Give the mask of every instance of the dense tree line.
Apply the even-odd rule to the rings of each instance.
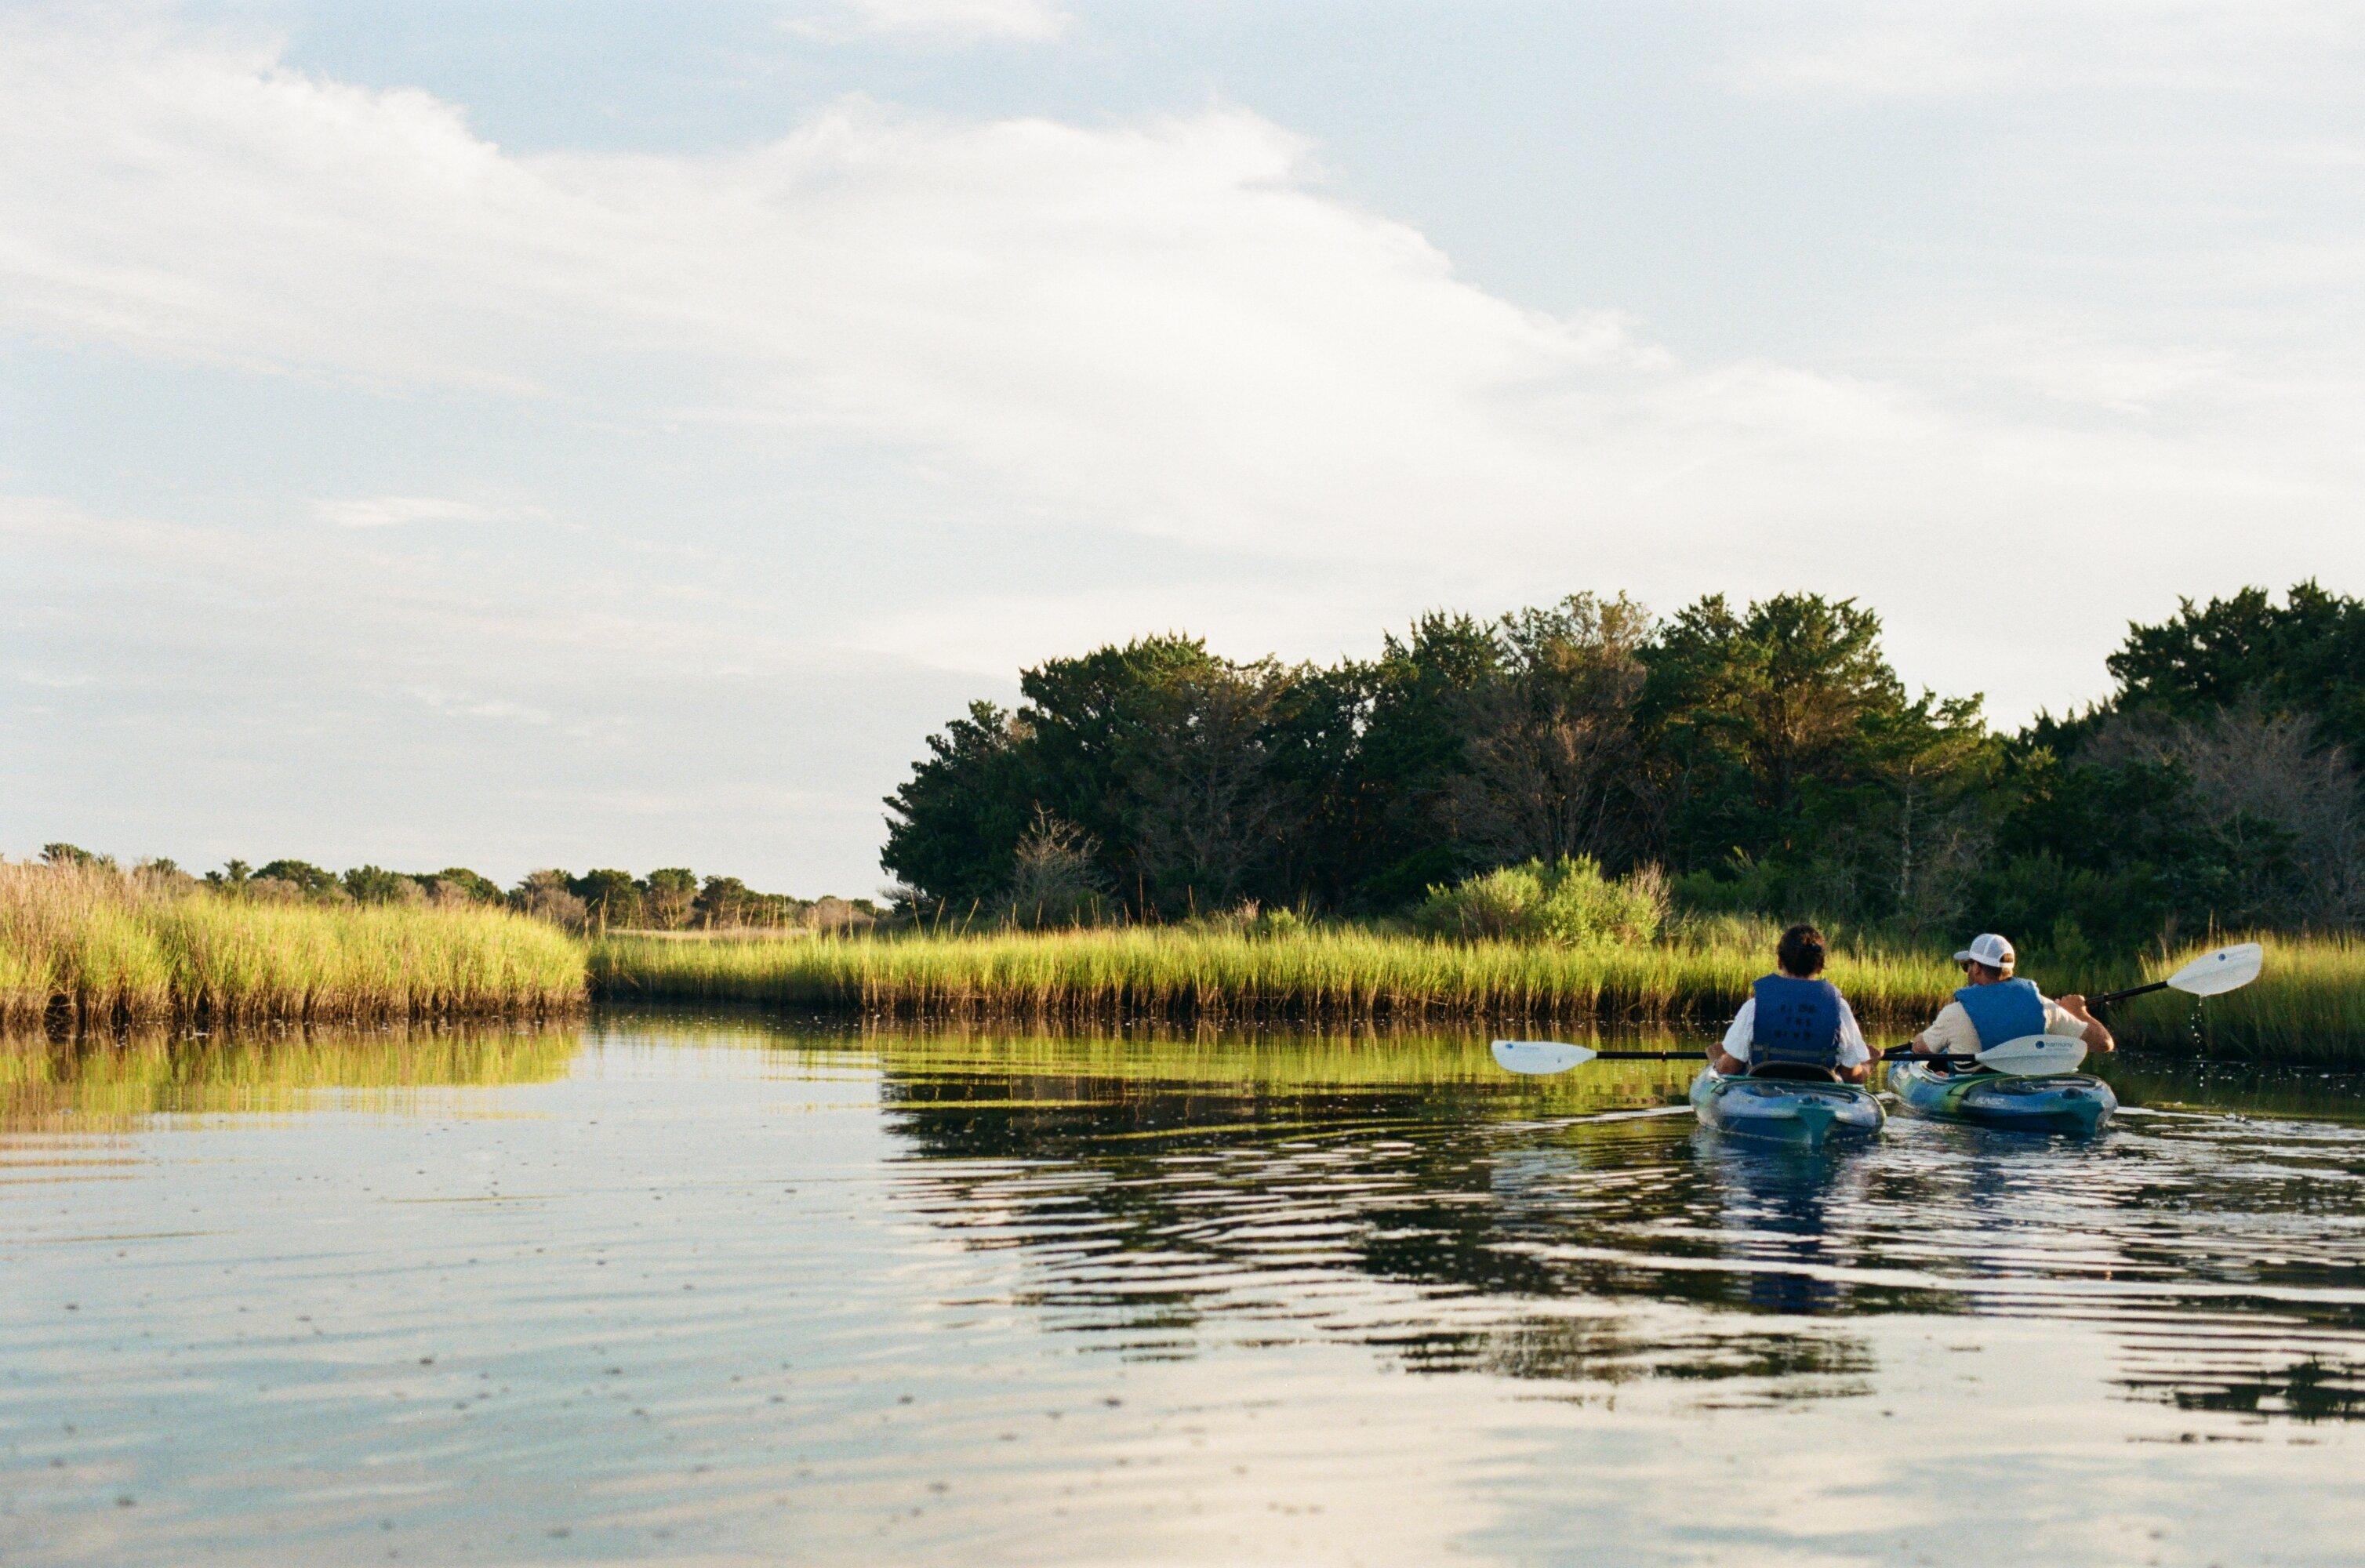
[[[1049,921],[1106,913],[1167,919],[1244,902],[1362,916],[1405,911],[1435,886],[1505,866],[1590,857],[1615,873],[1657,867],[1689,908],[1819,915],[1914,935],[1983,924],[2117,948],[2214,925],[2345,926],[2365,917],[2365,828],[2355,758],[2365,741],[2365,604],[2303,583],[2280,602],[2254,588],[2132,631],[2108,665],[2117,689],[2090,710],[2007,735],[1987,726],[1978,699],[1909,693],[1883,655],[1878,617],[1853,602],[1793,593],[1740,608],[1715,595],[1660,620],[1629,599],[1582,595],[1489,621],[1440,611],[1385,639],[1378,657],[1328,666],[1227,661],[1188,636],[1150,637],[1024,671],[1015,709],[979,701],[938,734],[893,796],[884,862],[916,905]]]
[[[701,878],[687,868],[660,868],[640,877],[621,869],[595,869],[578,876],[556,868],[534,869],[509,890],[468,868],[454,867],[432,873],[403,873],[367,864],[339,873],[300,859],[280,858],[256,866],[237,858],[197,879],[166,858],[140,861],[132,872],[152,882],[207,886],[219,892],[263,901],[506,906],[575,930],[641,929],[665,931],[808,928],[831,929],[870,924],[883,913],[870,900],[810,899],[756,891],[738,878],[716,875]],[[64,842],[44,846],[41,857],[50,864],[115,868],[114,858]]]

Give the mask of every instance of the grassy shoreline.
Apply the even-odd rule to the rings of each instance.
[[[1696,1024],[1727,1018],[1766,967],[1762,954],[1737,946],[1614,946],[1564,947],[1501,942],[1460,942],[1342,929],[1268,936],[1173,926],[1026,935],[921,935],[664,944],[615,936],[594,943],[589,959],[594,994],[617,999],[749,1002],[918,1017],[1010,1018],[1080,1022],[1132,1017],[1339,1025],[1423,1023]],[[1960,982],[1942,958],[1925,955],[1841,955],[1833,971],[1867,1021],[1903,1022]]]
[[[546,923],[492,906],[278,902],[164,886],[114,871],[0,865],[0,1027],[87,1031],[172,1024],[354,1023],[569,1014],[588,1000],[753,1003],[908,1019],[1020,1022],[1070,1026],[1138,1019],[1218,1025],[1584,1030],[1633,1026],[1720,1027],[1765,968],[1766,934],[1737,926],[1696,928],[1670,941],[1562,946],[1394,934],[1360,927],[1142,926],[1053,932],[714,937],[692,942],[620,934],[585,943]],[[2254,987],[2200,1005],[2173,993],[2139,1000],[2111,1019],[2124,1040],[2140,1049],[2337,1066],[2365,1062],[2365,939],[2270,937],[2267,973]],[[1960,983],[1944,952],[1867,948],[1837,953],[1831,972],[1876,1036],[1897,1038],[1925,1022]],[[2050,989],[2103,990],[2167,973],[2185,953],[2059,974],[2033,952],[2028,972]]]
[[[1030,935],[768,939],[678,944],[613,936],[592,944],[589,972],[594,995],[621,1001],[746,1002],[891,1016],[1076,1025],[1134,1018],[1247,1024],[1517,1026],[1721,1025],[1768,965],[1755,945],[1723,944],[1570,947],[1445,941],[1345,930],[1272,936],[1166,927]],[[2199,1007],[2175,992],[2137,1000],[2114,1014],[2113,1025],[2130,1048],[2345,1066],[2365,1059],[2365,944],[2350,938],[2270,938],[2268,972],[2254,987]],[[1924,1024],[1961,982],[1943,952],[1837,954],[1831,971],[1871,1032],[1900,1036]],[[2073,982],[2097,991],[2158,977],[2190,956],[2181,950],[2141,966],[2122,964]],[[2031,974],[2052,989],[2069,989],[2040,967]]]
[[[172,1022],[352,1022],[552,1014],[575,1010],[586,1001],[584,946],[548,924],[491,907],[273,903],[209,892],[161,890],[113,872],[0,865],[0,1025],[20,1027],[60,1023],[83,1030]]]

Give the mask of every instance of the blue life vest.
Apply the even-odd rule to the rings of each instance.
[[[1962,1004],[1976,1030],[1981,1049],[1988,1049],[2010,1040],[2045,1033],[2047,1015],[2040,991],[2034,982],[2023,979],[2011,979],[1985,985],[1966,986],[1955,992],[1955,1000]]]
[[[1828,1069],[1838,1068],[1844,1003],[1838,989],[1826,980],[1772,975],[1757,980],[1753,986],[1754,1012],[1750,1067],[1787,1065]]]

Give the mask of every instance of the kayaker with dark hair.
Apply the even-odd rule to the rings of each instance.
[[[2068,994],[2057,1000],[2044,997],[2033,981],[2013,977],[2017,956],[2011,943],[1999,934],[1982,934],[1954,958],[1964,966],[1967,983],[1939,1013],[1932,1025],[1911,1043],[1919,1055],[1969,1056],[2012,1039],[2043,1034],[2081,1040],[2093,1051],[2110,1052],[2116,1048],[2113,1033],[2087,1009],[2082,994]]]
[[[1710,1064],[1720,1075],[1812,1076],[1826,1072],[1838,1082],[1863,1083],[1870,1074],[1871,1052],[1848,1002],[1822,974],[1829,950],[1824,936],[1815,926],[1800,923],[1784,931],[1777,946],[1777,972],[1754,981],[1751,998],[1743,1003],[1721,1044],[1709,1051]]]

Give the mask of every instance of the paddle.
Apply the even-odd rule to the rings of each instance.
[[[2199,956],[2165,980],[2088,998],[2088,1007],[2115,1003],[2130,998],[2171,988],[2197,996],[2219,995],[2244,987],[2259,977],[2263,964],[2263,947],[2258,943],[2246,943],[2223,947]]]
[[[1539,1076],[1555,1074],[1594,1060],[1701,1060],[1700,1051],[1602,1051],[1558,1041],[1526,1041],[1495,1040],[1492,1045],[1493,1057],[1499,1066],[1514,1072]]]
[[[1882,1060],[1915,1059],[1956,1065],[1976,1064],[1997,1071],[2026,1076],[2065,1073],[2076,1070],[2088,1052],[2082,1040],[2042,1034],[2013,1038],[1971,1056],[1916,1057],[1909,1044],[1878,1053]],[[2199,996],[2220,995],[2250,983],[2261,971],[2264,951],[2259,944],[2247,942],[2201,954],[2165,980],[2089,998],[2088,1006],[2105,1005],[2167,988]],[[1700,1051],[1597,1050],[1564,1042],[1496,1040],[1491,1047],[1496,1062],[1508,1071],[1538,1076],[1556,1074],[1594,1060],[1699,1060]]]
[[[1701,1051],[1597,1050],[1564,1042],[1496,1040],[1491,1046],[1495,1061],[1508,1071],[1530,1075],[1552,1075],[1597,1060],[1685,1061],[1704,1059]],[[1973,1056],[1917,1058],[1958,1065],[1976,1064],[1997,1071],[2023,1075],[2060,1073],[2074,1070],[2087,1052],[2083,1042],[2064,1036],[2033,1036],[2010,1040]],[[1880,1053],[1883,1060],[1911,1058],[1910,1045]]]
[[[1956,1065],[1974,1064],[1994,1071],[2023,1076],[2042,1076],[2071,1072],[2081,1063],[2089,1049],[2082,1040],[2068,1036],[2041,1034],[2016,1037],[1971,1055],[1917,1055],[1909,1043],[1880,1052],[1880,1058],[1887,1061],[1913,1060]]]

